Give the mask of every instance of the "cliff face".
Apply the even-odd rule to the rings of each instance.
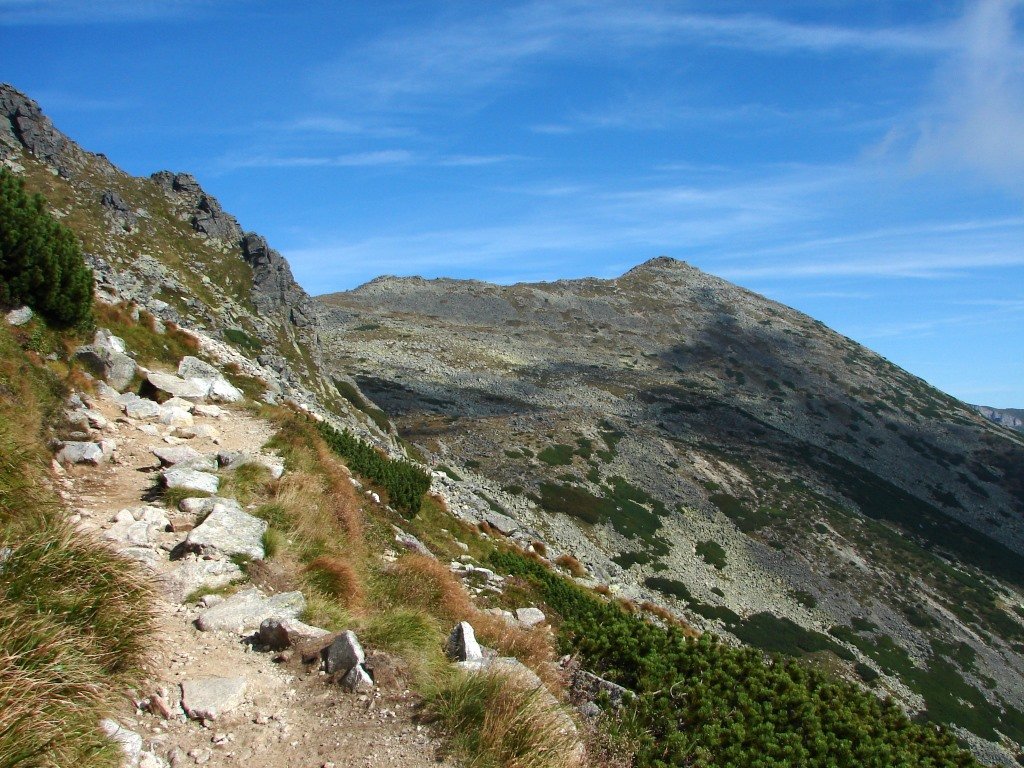
[[[974,408],[984,416],[993,422],[1017,431],[1024,431],[1024,409],[1002,409],[975,405]]]
[[[289,398],[347,416],[353,429],[395,451],[395,441],[339,394],[331,377],[324,374],[320,336],[321,310],[295,281],[286,260],[259,233],[247,232],[191,174],[160,171],[145,179],[125,174],[104,156],[87,151],[59,131],[34,101],[8,84],[0,84],[0,162],[24,178],[29,191],[43,193],[58,216],[78,234],[96,277],[98,294],[109,301],[123,301],[142,307],[165,322],[181,324],[220,338],[260,368],[269,382],[272,398]],[[358,391],[353,381],[346,384]]]

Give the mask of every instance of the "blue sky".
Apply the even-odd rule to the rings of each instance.
[[[379,274],[468,277],[504,282],[591,276],[612,277],[653,256],[671,255],[804,311],[959,398],[1004,407],[1024,407],[1024,0],[734,0],[631,3],[581,0],[509,3],[388,1],[279,3],[238,0],[136,0],[120,3],[43,0],[0,0],[1,77],[37,99],[56,124],[84,145],[140,176],[162,168],[192,172],[247,228],[261,232],[290,259],[298,280],[313,294],[350,288]]]

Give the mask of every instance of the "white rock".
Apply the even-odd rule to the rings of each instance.
[[[209,391],[209,398],[216,402],[232,403],[241,401],[244,397],[244,393],[222,377],[212,381]]]
[[[33,313],[31,309],[27,305],[22,307],[12,310],[5,315],[5,319],[7,323],[13,326],[22,326],[26,324],[31,320]]]
[[[253,631],[267,618],[297,618],[305,607],[305,599],[301,592],[296,591],[269,596],[264,595],[257,589],[253,588],[236,593],[202,613],[195,623],[201,631],[233,631],[241,634]]]
[[[215,494],[219,486],[219,478],[215,475],[205,472],[175,467],[164,471],[163,476],[165,484],[168,488],[181,488],[187,490],[198,491]]]
[[[164,408],[175,407],[188,411],[189,413],[193,413],[196,404],[191,401],[180,397],[172,397],[165,401],[162,405]]]
[[[178,376],[152,371],[147,374],[147,380],[156,388],[173,396],[191,400],[202,400],[206,398],[209,392],[209,385],[197,379],[184,379]]]
[[[137,766],[143,747],[143,739],[139,734],[124,727],[112,719],[105,719],[100,722],[100,727],[110,740],[118,744],[125,756],[128,766]]]
[[[372,679],[362,664],[357,664],[347,672],[340,682],[340,685],[345,689],[352,692],[367,691],[373,689],[373,681]]]
[[[226,411],[219,406],[212,404],[196,404],[194,411],[194,415],[212,418],[220,418],[226,416]]]
[[[166,404],[161,407],[160,417],[160,422],[165,425],[177,428],[184,427],[191,427],[194,422],[192,414],[186,409],[175,406],[168,407]]]
[[[546,618],[543,612],[534,607],[528,607],[524,608],[519,608],[515,610],[516,619],[525,627],[532,627],[545,621]]]
[[[192,680],[186,680],[181,683],[182,699],[182,707],[190,718],[201,720],[212,720],[238,707],[244,702],[248,681],[243,677],[224,678],[215,677]]]
[[[159,459],[162,465],[167,466],[171,466],[203,458],[203,454],[188,446],[159,446],[155,448],[151,448],[151,452]]]
[[[454,627],[448,638],[445,647],[446,655],[454,660],[461,661],[477,661],[483,659],[482,651],[475,637],[475,633],[472,626],[467,621],[462,621]]]
[[[177,567],[168,573],[165,579],[165,588],[170,598],[176,602],[180,602],[191,593],[203,588],[214,589],[228,584],[237,579],[241,579],[244,574],[238,566],[229,560],[205,559],[190,554],[181,560]]]
[[[161,408],[159,404],[154,401],[144,398],[138,396],[133,393],[129,393],[118,398],[118,401],[121,405],[127,417],[138,420],[146,420],[158,418],[161,413]]]
[[[177,370],[178,376],[184,379],[189,379],[193,378],[202,379],[215,379],[221,376],[220,371],[212,365],[200,359],[193,356],[185,356],[180,362]]]
[[[104,452],[99,444],[92,442],[66,441],[62,446],[56,457],[58,461],[64,464],[87,464],[98,465],[104,462],[109,457]]]
[[[238,507],[215,503],[210,513],[203,522],[188,533],[183,546],[188,551],[207,556],[229,557],[233,555],[242,555],[254,560],[264,559],[264,552],[262,538],[268,527],[267,522],[242,511]]]

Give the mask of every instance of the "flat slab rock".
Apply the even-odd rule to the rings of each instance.
[[[184,543],[184,550],[207,556],[229,557],[233,555],[242,555],[254,560],[262,560],[265,555],[262,540],[264,534],[268,527],[267,522],[245,512],[236,506],[215,503],[210,513],[202,523],[189,532]]]
[[[285,619],[271,618],[263,621],[260,626],[258,634],[259,642],[273,650],[282,650],[305,641],[324,637],[330,634],[328,630],[308,625],[296,619]]]
[[[58,462],[65,464],[86,464],[97,465],[104,462],[108,458],[99,444],[94,442],[66,441],[56,456]]]
[[[205,611],[196,621],[197,627],[203,631],[233,631],[241,634],[255,631],[264,620],[271,618],[284,619],[296,619],[305,607],[305,600],[301,592],[296,591],[269,596],[265,595],[255,587],[235,594],[218,603]]]
[[[219,487],[219,478],[213,474],[185,468],[174,467],[163,473],[164,482],[167,488],[178,488],[212,494],[216,493]]]
[[[244,702],[248,681],[243,677],[214,677],[184,681],[181,683],[182,699],[182,707],[190,718],[198,720],[212,720],[238,707]]]
[[[243,578],[243,573],[237,565],[229,560],[203,559],[189,554],[182,562],[164,578],[164,585],[169,597],[177,602],[181,602],[191,593],[202,588],[216,588],[229,584],[232,580]]]
[[[172,396],[190,400],[204,400],[209,393],[210,389],[209,383],[205,383],[199,380],[191,379],[185,379],[175,375],[152,371],[147,374],[147,380],[157,389],[167,393]]]

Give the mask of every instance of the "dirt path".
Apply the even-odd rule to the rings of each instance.
[[[315,664],[303,666],[298,657],[276,664],[274,654],[253,649],[240,635],[230,632],[200,632],[193,623],[202,608],[173,602],[164,580],[179,564],[169,559],[169,552],[184,539],[186,533],[150,529],[140,544],[137,530],[130,542],[118,537],[112,544],[141,561],[139,579],[152,579],[165,596],[157,603],[157,628],[152,639],[152,674],[144,689],[133,693],[134,701],[145,701],[155,694],[168,706],[165,714],[127,706],[118,716],[118,724],[141,737],[127,763],[148,768],[191,765],[263,767],[385,766],[414,768],[439,765],[437,740],[412,718],[415,696],[400,686],[376,686],[371,692],[349,693],[327,682]],[[62,477],[62,494],[75,513],[81,527],[99,537],[118,536],[127,519],[121,510],[138,511],[160,503],[144,500],[159,477],[160,463],[150,449],[171,444],[187,445],[204,454],[228,450],[258,452],[273,432],[269,425],[239,408],[226,408],[223,416],[193,416],[199,436],[183,439],[170,436],[173,430],[155,420],[128,419],[114,400],[93,396],[86,403],[97,416],[98,436],[117,442],[113,460],[97,467],[73,466]],[[240,704],[206,722],[186,718],[181,706],[181,682],[211,678],[245,678],[245,692]],[[179,516],[178,512],[165,510],[166,517]],[[120,512],[121,527],[114,521]]]

